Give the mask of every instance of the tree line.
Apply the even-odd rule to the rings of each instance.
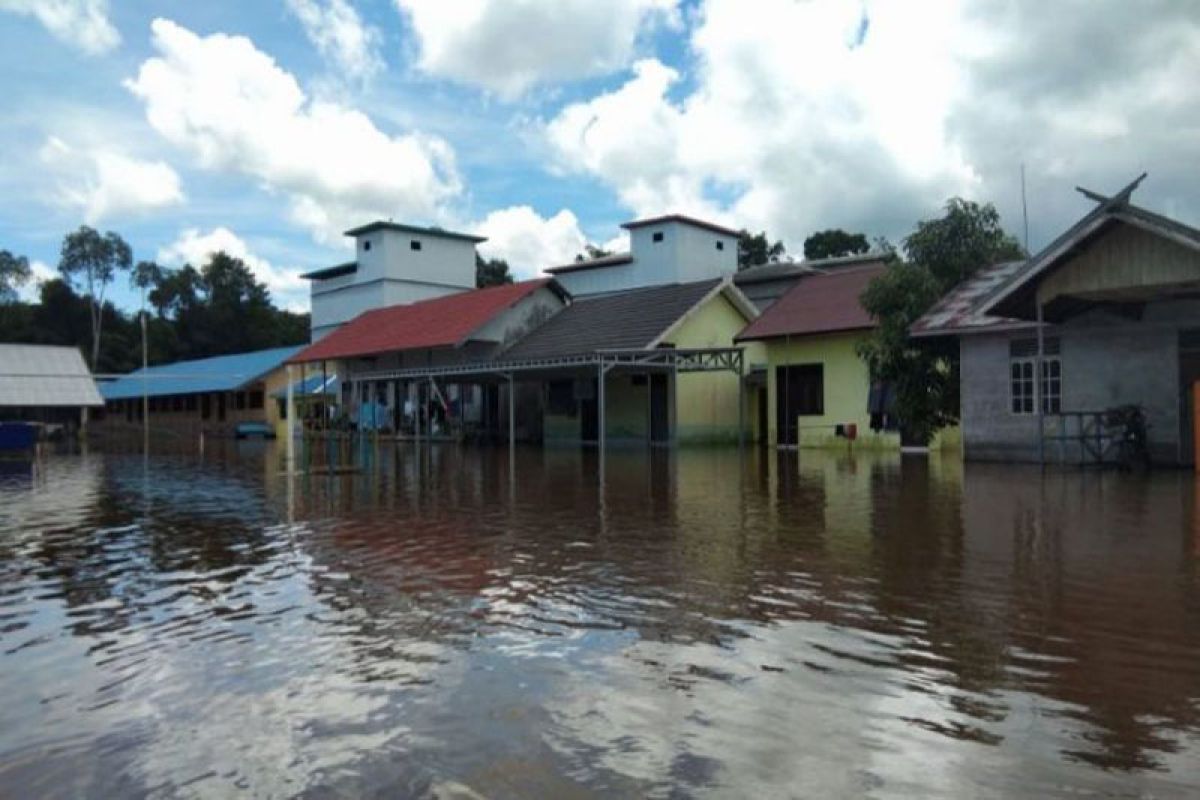
[[[32,278],[28,259],[0,249],[0,341],[76,346],[85,354],[94,373],[124,373],[142,366],[141,311],[125,312],[108,300],[108,291],[121,280],[141,294],[146,315],[148,361],[155,364],[305,343],[309,340],[309,315],[280,310],[273,304],[267,286],[257,280],[245,262],[223,252],[212,253],[203,265],[168,269],[150,260],[134,263],[131,246],[117,233],[83,226],[63,238],[57,276],[40,284],[37,302],[21,302],[16,290]]]

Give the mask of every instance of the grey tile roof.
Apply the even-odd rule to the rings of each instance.
[[[605,349],[644,349],[652,343],[721,283],[720,278],[697,282],[647,287],[582,298],[575,301],[499,356],[500,361],[534,359],[586,354]]]
[[[952,289],[910,327],[910,333],[914,336],[954,335],[992,330],[1024,324],[1011,319],[989,315],[983,312],[982,308],[1000,286],[1004,284],[1025,267],[1026,261],[1010,261],[995,264],[985,267]]]
[[[90,372],[77,348],[45,345],[13,344],[0,344],[0,406],[60,407],[100,406],[103,402]]]

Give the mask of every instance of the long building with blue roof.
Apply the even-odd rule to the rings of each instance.
[[[230,435],[249,431],[275,433],[286,414],[283,404],[272,395],[286,390],[286,361],[303,349],[303,344],[153,366],[98,385],[106,404],[103,425],[113,429],[142,422],[143,396],[148,398],[151,426],[155,429]]]

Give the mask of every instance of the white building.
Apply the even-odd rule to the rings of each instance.
[[[377,221],[345,232],[355,239],[356,259],[350,262],[302,275],[311,282],[311,334],[314,342],[364,311],[443,296],[475,288],[476,245],[486,239],[472,235],[382,221]]]
[[[626,223],[621,226],[630,233],[630,252],[558,266],[545,270],[573,295],[580,296],[657,285],[692,282],[734,274],[737,270],[739,231],[682,215],[675,214]]]

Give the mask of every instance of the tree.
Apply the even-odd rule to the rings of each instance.
[[[1026,257],[1020,245],[1004,231],[994,206],[954,198],[947,202],[942,218],[920,221],[913,233],[903,241],[908,260],[895,259],[884,274],[874,279],[860,298],[863,306],[879,324],[870,337],[859,344],[858,351],[870,367],[874,379],[892,382],[896,390],[897,412],[907,438],[924,444],[936,430],[958,420],[959,412],[958,349],[953,339],[911,339],[908,334],[912,324],[932,307],[947,291],[982,267],[1002,261]]]
[[[970,276],[981,267],[1004,261],[1024,258],[1026,254],[1020,244],[1002,228],[998,212],[992,204],[980,204],[955,197],[946,203],[943,217],[919,222],[914,232],[904,240],[904,246],[909,260],[928,268],[936,279],[943,293]]]
[[[6,303],[16,299],[16,290],[28,281],[31,274],[28,259],[23,256],[17,256],[6,250],[0,250],[0,303]]]
[[[781,241],[770,242],[765,232],[753,234],[744,229],[739,232],[738,249],[738,270],[781,260],[786,253],[786,249]]]
[[[477,252],[476,257],[476,276],[475,283],[477,288],[507,284],[511,284],[514,280],[508,264],[505,260],[496,258],[484,260]]]
[[[104,295],[117,271],[128,271],[132,263],[132,253],[130,247],[117,233],[110,231],[103,235],[86,225],[65,237],[62,245],[59,269],[66,282],[74,288],[77,281],[85,288],[90,307],[91,347],[91,365],[94,370],[100,359],[101,338],[104,319]]]
[[[849,233],[841,229],[827,229],[812,234],[804,242],[804,257],[808,260],[839,257],[869,252],[870,244],[864,234],[858,233]]]
[[[580,253],[575,256],[575,261],[580,262],[607,257],[613,255],[613,252],[587,242],[583,253]]]

